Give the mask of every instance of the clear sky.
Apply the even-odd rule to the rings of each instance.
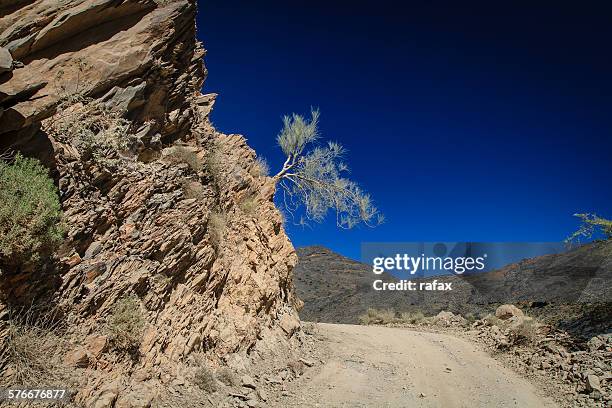
[[[333,1],[217,1],[199,1],[198,33],[208,52],[205,60],[210,72],[203,91],[220,93],[211,120],[221,132],[244,134],[253,148],[270,163],[273,172],[280,167],[284,158],[275,141],[284,113],[308,113],[311,105],[320,107],[322,137],[342,143],[347,148],[352,177],[370,192],[388,221],[376,229],[364,227],[349,231],[336,229],[334,220],[307,228],[288,226],[288,232],[295,246],[321,244],[358,260],[362,241],[561,241],[577,228],[574,212],[593,212],[612,218],[612,4],[608,2],[581,2]]]

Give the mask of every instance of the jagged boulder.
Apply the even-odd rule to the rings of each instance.
[[[6,48],[0,47],[0,74],[12,71],[13,67],[13,61],[12,57],[10,53]]]
[[[520,309],[513,305],[509,304],[505,304],[498,307],[495,313],[496,317],[502,320],[507,320],[511,318],[515,317],[519,318],[524,317],[524,313]]]

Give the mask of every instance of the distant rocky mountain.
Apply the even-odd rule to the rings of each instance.
[[[305,304],[301,314],[303,320],[312,321],[346,323],[356,323],[359,316],[370,308],[390,308],[400,312],[420,310],[426,314],[434,314],[442,310],[449,310],[459,314],[479,313],[489,310],[494,304],[527,302],[546,303],[578,303],[610,302],[612,298],[612,241],[590,243],[561,254],[547,255],[525,260],[491,272],[467,275],[448,275],[412,280],[418,282],[447,282],[452,284],[453,291],[375,291],[372,287],[374,279],[381,279],[386,282],[398,282],[395,277],[388,275],[373,275],[371,266],[347,258],[321,246],[304,247],[297,250],[299,261],[294,273],[297,292]]]

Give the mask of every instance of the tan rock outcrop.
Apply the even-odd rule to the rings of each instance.
[[[520,318],[524,316],[524,313],[517,307],[513,305],[509,304],[505,304],[498,307],[495,313],[496,317],[502,320],[506,320],[511,318],[516,317]]]
[[[258,173],[255,154],[242,136],[218,133],[208,119],[216,96],[199,94],[206,72],[202,62],[203,49],[195,39],[195,1],[95,0],[14,2],[0,14],[0,47],[5,47],[20,64],[13,71],[0,74],[0,100],[5,111],[0,116],[0,152],[9,147],[40,158],[52,168],[59,187],[68,235],[57,257],[41,266],[10,266],[10,261],[0,259],[3,280],[0,286],[0,316],[7,317],[6,309],[33,302],[52,302],[62,311],[71,347],[64,360],[82,373],[77,400],[92,406],[148,406],[135,389],[170,384],[195,353],[217,363],[236,353],[246,353],[268,338],[271,344],[286,342],[300,329],[296,311],[300,304],[293,291],[292,273],[297,257],[284,231],[281,216],[270,198],[274,188],[268,177]],[[78,140],[57,132],[55,125],[72,110],[65,103],[76,95],[102,105],[128,121],[127,149],[113,153],[112,165],[89,157]],[[142,321],[142,333],[131,356],[115,348],[113,325],[116,305],[128,296],[136,296],[137,307],[130,311]]]

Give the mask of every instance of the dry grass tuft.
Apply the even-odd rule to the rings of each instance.
[[[394,311],[389,309],[382,309],[369,308],[366,313],[359,317],[360,324],[366,325],[377,324],[385,324],[392,323],[397,321],[396,316]]]
[[[538,322],[534,319],[526,318],[516,325],[511,325],[509,329],[515,343],[533,343],[537,338],[539,327]]]
[[[115,349],[119,351],[124,351],[132,353],[136,351],[140,345],[144,327],[145,321],[140,309],[140,304],[139,300],[136,296],[132,295],[120,300],[116,303],[108,320],[107,328],[110,340]]]
[[[204,195],[205,190],[203,185],[197,181],[193,181],[185,180],[181,186],[184,194],[184,198],[189,199],[200,199],[204,198],[205,194]]]
[[[505,325],[504,321],[503,321],[494,315],[490,314],[486,315],[483,320],[485,321],[486,325],[491,326],[493,326],[504,327]]]
[[[248,216],[252,216],[255,214],[259,204],[256,195],[250,195],[243,198],[238,204],[238,206],[243,213]]]
[[[268,177],[270,174],[270,168],[267,162],[264,158],[260,157],[258,157],[255,161],[253,165],[250,170],[250,174],[255,178],[260,177]]]
[[[201,389],[209,393],[213,393],[217,391],[217,387],[216,380],[212,372],[205,366],[201,366],[196,370],[194,377],[194,383]]]
[[[52,383],[65,384],[69,382],[69,370],[64,367],[61,359],[69,347],[69,343],[62,336],[63,328],[58,318],[58,314],[52,311],[40,311],[31,308],[10,312],[4,344],[0,358],[0,366],[3,372],[0,376],[0,386],[18,385],[34,387],[47,386]]]
[[[226,367],[222,367],[216,371],[216,376],[219,381],[224,384],[228,386],[235,386],[239,385],[239,381],[236,375],[235,374],[230,368]]]
[[[207,229],[211,239],[211,241],[216,248],[220,247],[223,241],[225,235],[225,231],[227,226],[227,222],[225,214],[220,213],[216,212],[212,212],[209,217]]]
[[[223,153],[220,146],[214,142],[208,147],[208,151],[206,156],[205,156],[203,165],[206,172],[216,183],[219,183],[221,178],[223,165]]]
[[[202,163],[195,152],[188,148],[184,146],[172,146],[169,150],[165,157],[169,162],[176,164],[183,163],[187,164],[192,171],[196,173],[199,172],[202,167]]]
[[[402,323],[417,324],[421,323],[425,320],[425,316],[421,311],[418,311],[414,312],[402,312],[400,315],[400,319]]]

